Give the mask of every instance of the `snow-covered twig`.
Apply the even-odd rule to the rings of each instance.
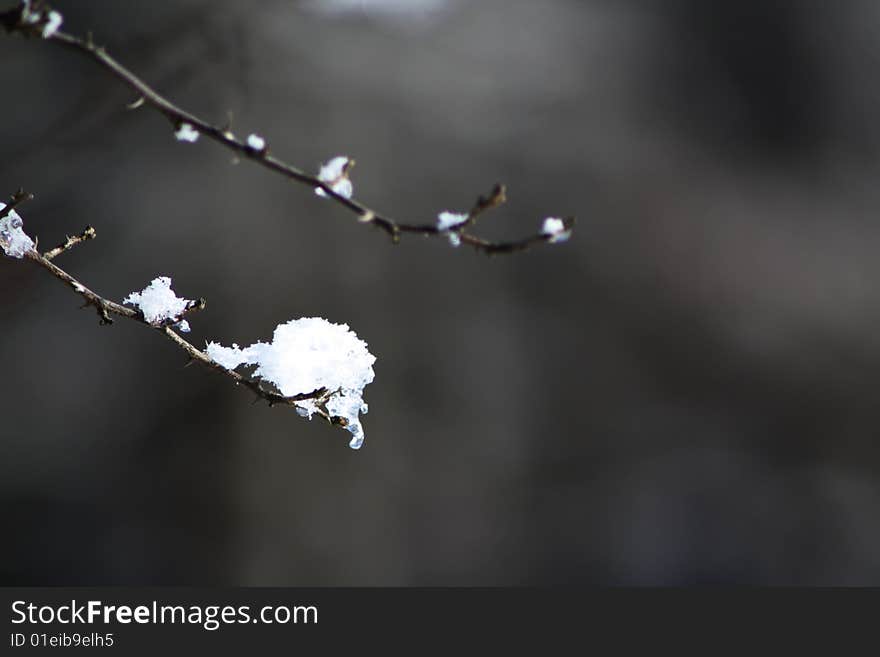
[[[60,15],[45,8],[40,16],[19,8],[0,13],[0,23],[7,31],[40,38],[61,45],[90,57],[133,90],[139,97],[130,107],[150,106],[164,115],[172,123],[178,140],[193,142],[202,135],[269,170],[316,190],[358,216],[359,222],[372,224],[383,230],[396,244],[403,233],[446,237],[455,247],[463,243],[489,254],[518,252],[539,244],[547,244],[562,241],[557,233],[552,235],[543,230],[523,239],[497,242],[484,239],[468,232],[477,216],[486,210],[502,204],[506,199],[503,186],[497,185],[489,196],[480,198],[464,220],[452,227],[447,227],[434,223],[418,224],[399,222],[372,209],[351,197],[351,186],[347,178],[330,179],[320,174],[312,175],[279,159],[271,154],[264,138],[253,133],[243,140],[236,137],[227,126],[215,125],[179,107],[157,92],[107,53],[104,48],[95,44],[91,36],[85,39],[60,31]],[[574,217],[563,218],[563,230],[567,238],[573,228]],[[346,171],[350,163],[347,158],[339,157],[334,160],[346,160]],[[56,23],[52,23],[52,13],[58,16]]]
[[[280,405],[303,409],[301,402],[308,402],[307,409],[337,426],[347,427],[348,423],[344,418],[330,415],[326,410],[326,404],[336,392],[321,388],[309,392],[285,396],[265,388],[257,382],[219,364],[181,336],[174,329],[186,316],[205,308],[206,303],[204,299],[187,302],[183,310],[173,316],[157,322],[149,322],[140,309],[126,306],[106,298],[94,292],[66,271],[56,265],[51,259],[64,252],[73,245],[96,236],[95,230],[89,226],[79,237],[70,238],[62,245],[42,254],[34,246],[24,251],[23,257],[40,266],[69,287],[86,301],[84,306],[91,306],[96,309],[102,325],[113,324],[113,316],[126,318],[154,329],[162,334],[186,353],[190,363],[196,362],[232,380],[237,384],[246,387],[271,406]],[[33,196],[20,190],[0,212],[4,217],[12,212],[12,208]]]

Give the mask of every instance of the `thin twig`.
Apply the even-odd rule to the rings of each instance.
[[[96,232],[93,227],[87,226],[80,235],[72,236],[67,236],[65,242],[54,248],[44,253],[43,257],[48,260],[52,260],[59,255],[69,250],[75,246],[83,242],[96,237]]]
[[[241,156],[263,167],[316,190],[321,189],[327,197],[358,216],[359,222],[373,224],[388,234],[394,243],[398,242],[402,233],[410,233],[432,236],[458,235],[460,241],[488,254],[518,252],[535,245],[555,241],[552,235],[538,233],[524,239],[504,242],[493,242],[473,235],[467,231],[473,224],[477,216],[487,210],[503,204],[506,199],[503,186],[496,185],[489,197],[481,197],[462,223],[450,229],[442,230],[434,223],[412,224],[396,221],[356,200],[337,193],[329,183],[273,156],[266,147],[257,150],[235,136],[227,125],[215,125],[179,107],[163,96],[108,54],[104,48],[95,44],[90,33],[86,39],[59,31],[45,39],[90,57],[138,94],[137,99],[128,107],[132,109],[146,104],[164,115],[176,129],[187,123],[202,134]],[[11,32],[17,32],[27,36],[39,36],[41,27],[17,20],[14,10],[0,15],[0,22]],[[574,224],[574,217],[564,218],[566,230],[571,231]]]

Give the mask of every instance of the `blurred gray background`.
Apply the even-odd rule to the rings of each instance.
[[[350,325],[378,357],[362,451],[349,451],[347,433],[259,403],[208,370],[184,367],[184,355],[155,333],[125,320],[106,328],[60,283],[30,263],[0,259],[2,574],[4,584],[505,585],[533,584],[880,584],[880,296],[879,87],[880,9],[876,2],[415,0],[59,2],[67,32],[93,34],[121,61],[184,107],[221,124],[230,111],[237,134],[260,133],[279,157],[310,170],[338,153],[353,156],[356,197],[402,220],[429,221],[441,210],[465,210],[497,181],[508,183],[510,204],[480,224],[493,238],[528,236],[548,214],[579,216],[571,243],[493,259],[434,240],[406,239],[398,246],[329,202],[210,143],[178,144],[166,119],[149,110],[126,111],[134,95],[87,58],[41,42],[0,35],[0,194],[23,186],[37,195],[22,210],[26,229],[47,248],[92,223],[99,237],[58,260],[94,290],[118,300],[164,273],[183,297],[206,296],[209,308],[193,319],[193,342],[251,343],[292,317],[319,316]]]

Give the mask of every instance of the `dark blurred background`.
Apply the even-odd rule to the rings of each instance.
[[[315,315],[350,324],[378,357],[362,451],[348,450],[346,433],[261,404],[209,371],[187,367],[181,352],[144,327],[123,321],[106,328],[63,285],[29,263],[0,259],[0,289],[2,581],[6,584],[469,585],[483,584],[880,584],[880,257],[880,82],[880,6],[876,2],[415,0],[58,2],[68,32],[93,34],[120,60],[184,107],[219,123],[231,112],[237,134],[260,133],[278,156],[311,170],[337,153],[356,157],[355,196],[403,220],[431,220],[439,210],[463,210],[497,181],[508,183],[510,204],[480,224],[492,238],[527,236],[549,215],[578,215],[577,233],[570,243],[492,259],[435,240],[405,239],[399,247],[334,205],[201,139],[196,145],[176,143],[166,120],[149,110],[126,111],[134,95],[85,57],[37,41],[0,37],[0,189],[5,198],[21,185],[37,195],[21,210],[27,231],[47,247],[92,223],[99,238],[62,257],[59,263],[95,290],[118,300],[164,273],[181,296],[208,298],[208,309],[193,319],[193,342],[251,343],[287,319]]]

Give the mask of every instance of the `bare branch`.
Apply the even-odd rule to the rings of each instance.
[[[179,107],[156,91],[108,54],[104,48],[95,44],[90,32],[85,39],[56,30],[44,39],[90,57],[136,93],[136,100],[127,107],[131,110],[146,104],[161,113],[170,121],[176,130],[187,124],[202,134],[237,154],[287,178],[316,190],[321,189],[325,196],[356,215],[360,223],[368,223],[380,228],[397,244],[402,233],[449,237],[454,244],[464,243],[488,254],[511,253],[524,250],[536,245],[556,241],[549,235],[538,233],[524,239],[505,242],[493,242],[470,234],[467,229],[473,225],[477,216],[504,203],[506,199],[505,187],[497,184],[488,197],[481,197],[467,216],[467,220],[451,229],[440,229],[435,223],[413,224],[396,221],[356,200],[336,192],[329,183],[273,156],[266,145],[258,149],[239,139],[231,132],[229,124],[215,125]],[[0,22],[8,31],[30,36],[40,36],[40,26],[18,20],[19,11],[13,10],[0,15]],[[572,218],[566,220],[569,232],[574,222]]]

